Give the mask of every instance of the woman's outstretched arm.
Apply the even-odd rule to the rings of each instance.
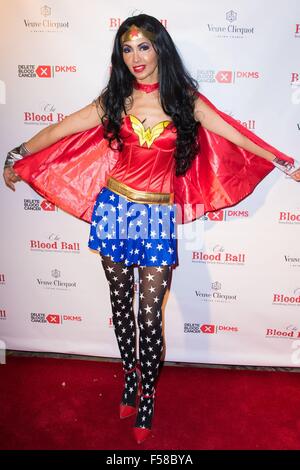
[[[245,136],[224,120],[200,98],[198,98],[195,103],[194,114],[195,120],[199,121],[203,127],[225,138],[240,147],[256,155],[272,162],[276,159],[275,155],[253,142]],[[290,176],[297,181],[300,181],[300,170],[298,169]]]
[[[60,122],[51,125],[42,130],[25,143],[26,148],[31,153],[37,152],[51,145],[64,137],[95,127],[100,124],[100,116],[99,109],[94,102],[85,107],[67,116]]]

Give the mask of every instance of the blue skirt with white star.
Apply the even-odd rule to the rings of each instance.
[[[94,206],[88,246],[105,256],[109,256],[113,262],[124,262],[125,265],[150,266],[173,265],[177,264],[176,216],[176,204],[149,204],[133,202],[104,186],[98,195]]]

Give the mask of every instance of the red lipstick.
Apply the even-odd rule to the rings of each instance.
[[[134,66],[133,68],[134,72],[138,73],[142,72],[145,68],[147,66],[143,65],[139,65],[141,66]]]

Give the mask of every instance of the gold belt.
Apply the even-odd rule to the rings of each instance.
[[[105,186],[118,194],[125,197],[129,200],[133,202],[145,203],[154,204],[172,204],[174,199],[174,193],[157,193],[142,191],[134,189],[119,181],[110,176],[109,176]]]

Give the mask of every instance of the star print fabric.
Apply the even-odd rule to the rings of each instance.
[[[138,203],[130,201],[106,187],[102,187],[94,206],[88,247],[98,251],[105,256],[110,256],[111,260],[117,262],[123,261],[126,266],[136,265],[141,266],[160,266],[177,264],[177,243],[176,236],[175,205]]]
[[[162,314],[162,303],[169,283],[172,266],[138,266],[138,273],[139,278],[137,323],[139,328],[139,356],[141,375],[142,393],[147,396],[153,394],[158,373],[163,347]],[[108,257],[101,255],[101,259],[107,280],[109,284],[113,323],[122,360],[125,371],[131,371],[136,365],[136,325],[133,307],[134,281],[134,266],[127,267],[124,262],[116,263]],[[153,408],[152,403],[153,399],[147,398],[141,400],[137,417],[137,425],[147,427],[151,426]],[[137,391],[137,376],[128,374],[129,378],[125,375],[125,388],[123,393],[122,402],[126,404],[134,405]],[[147,408],[148,399],[151,402]]]
[[[115,333],[124,367],[126,371],[132,370],[136,365],[136,322],[133,308],[134,286],[134,267],[126,267],[124,263],[115,263],[109,257],[100,255],[105,274],[109,285],[110,293],[110,299],[112,311],[112,317]]]
[[[143,395],[153,395],[155,388],[155,383],[158,375],[161,356],[163,349],[162,310],[163,299],[169,283],[169,278],[172,268],[171,266],[150,267],[139,267],[139,297],[138,324],[140,333],[139,338],[139,352],[142,377],[142,391]],[[154,398],[141,397],[135,425],[137,427],[142,427],[151,428],[151,424],[153,412]]]

